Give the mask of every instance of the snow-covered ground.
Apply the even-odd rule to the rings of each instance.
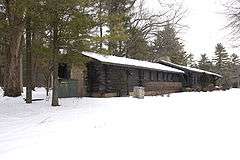
[[[60,99],[61,107],[55,108],[51,107],[49,101],[43,101],[35,102],[31,105],[25,104],[22,98],[12,98],[2,97],[2,92],[0,89],[0,160],[111,160],[220,160],[240,160],[240,109],[239,100],[240,90],[234,89],[226,92],[220,91],[205,93],[183,93],[173,94],[169,97],[147,97],[142,100],[131,98],[110,98],[106,99],[84,98]],[[44,98],[45,91],[41,88],[34,92],[34,97],[40,98]]]

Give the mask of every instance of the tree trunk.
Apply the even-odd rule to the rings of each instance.
[[[57,23],[54,23],[53,30],[53,55],[54,53],[53,60],[53,83],[52,100],[52,106],[59,106],[58,97],[58,92],[57,94],[58,86],[58,64],[57,60],[58,54],[58,32]]]
[[[31,20],[28,16],[26,19],[26,103],[32,103],[32,49],[31,32]]]
[[[38,84],[38,82],[37,84],[39,72],[38,69],[38,62],[39,56],[38,58],[38,53],[34,52],[33,54],[32,52],[32,90],[34,91]],[[38,38],[37,40],[38,33],[36,31],[32,31],[32,45],[36,44],[37,42],[38,44]]]
[[[16,8],[14,8],[16,4],[16,1],[2,1],[5,5],[6,9],[6,15],[9,25],[7,40],[9,47],[8,45],[7,59],[6,72],[4,80],[4,96],[15,97],[21,96],[21,91],[20,70],[20,46],[24,28],[23,17],[23,13],[19,12],[20,13],[16,13]]]
[[[58,97],[58,92],[57,94],[58,86],[58,65],[55,61],[54,65],[53,74],[53,84],[52,99],[52,106],[59,106]]]
[[[102,6],[102,1],[99,1],[99,19],[100,23],[99,21],[100,32],[100,36],[101,40],[100,45],[100,52],[102,50],[103,46],[103,25],[102,12],[103,12],[102,9],[103,11]]]
[[[21,93],[23,93],[23,55],[24,54],[20,53],[20,85]]]
[[[4,96],[15,97],[21,96],[21,92],[20,73],[20,48],[21,40],[23,33],[24,25],[22,24],[17,25],[19,26],[13,26],[13,27],[9,32],[9,49],[7,54],[8,54],[6,70],[4,88]]]

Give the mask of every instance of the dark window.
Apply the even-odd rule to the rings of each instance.
[[[175,82],[176,80],[176,75],[174,74],[172,74],[172,82]]]
[[[70,70],[67,64],[59,64],[58,71],[58,77],[61,79],[70,79]]]
[[[163,79],[163,73],[162,72],[158,72],[158,81],[162,81]]]
[[[174,82],[178,82],[179,80],[179,76],[176,74],[174,74],[173,80]]]
[[[167,73],[163,73],[163,79],[165,83],[167,80]]]
[[[149,80],[149,71],[144,71],[144,80]]]
[[[193,81],[193,84],[196,85],[198,80],[197,77],[198,76],[194,76],[192,77]]]
[[[148,76],[150,76],[150,80],[153,81],[154,81],[154,72],[152,71],[150,71],[150,75]]]
[[[139,79],[139,86],[143,86],[144,78],[144,71],[140,70],[138,71]]]
[[[168,76],[168,80],[170,83],[173,79],[171,78],[173,78],[172,74],[169,73]]]

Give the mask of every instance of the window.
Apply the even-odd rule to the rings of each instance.
[[[145,70],[144,73],[144,80],[147,80],[148,82],[150,75],[149,77],[149,72]]]
[[[163,73],[161,72],[159,72],[157,73],[158,77],[157,75],[158,81],[162,81],[163,79]]]
[[[168,76],[168,80],[170,83],[173,79],[172,73],[171,75],[169,72]]]
[[[167,80],[167,73],[163,73],[163,79],[165,83]]]
[[[139,70],[138,72],[139,78],[139,86],[143,86],[144,80],[144,71],[143,70]]]
[[[150,75],[148,76],[150,76],[150,80],[153,81],[154,81],[154,72],[152,71],[150,71]]]
[[[58,77],[61,79],[70,79],[70,70],[67,64],[59,64],[58,71]]]
[[[173,80],[174,82],[178,82],[179,80],[179,76],[176,74],[174,74]]]
[[[198,80],[196,76],[194,76],[192,77],[193,81],[192,79],[194,85],[196,85]]]

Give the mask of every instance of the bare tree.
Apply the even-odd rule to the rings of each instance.
[[[147,36],[155,35],[159,30],[159,29],[164,27],[165,26],[170,24],[172,25],[176,25],[180,27],[185,27],[185,25],[180,24],[180,22],[186,14],[187,10],[184,9],[182,3],[178,4],[179,3],[171,3],[173,4],[165,3],[159,1],[160,7],[159,12],[153,13],[144,8],[144,0],[141,0],[139,4],[135,8],[132,13],[132,18],[130,22],[131,26],[135,28],[140,28],[143,33]]]
[[[231,0],[231,1],[224,4],[225,10],[225,14],[227,18],[228,22],[226,26],[226,28],[230,28],[232,32],[230,33],[232,33],[232,37],[234,40],[238,40],[240,37],[240,0]],[[239,46],[239,44],[236,45]]]
[[[167,25],[175,26],[181,28],[186,26],[179,24],[186,13],[186,11],[183,7],[182,3],[179,4],[175,3],[163,3],[159,1],[160,7],[158,12],[150,12],[148,9],[144,8],[145,4],[145,0],[140,0],[139,3],[135,4],[133,9],[132,9],[129,17],[131,17],[131,18],[128,25],[128,32],[130,39],[127,41],[123,53],[126,53],[126,56],[131,57],[130,53],[128,52],[131,50],[137,50],[137,48],[134,49],[134,46],[140,46],[135,44],[140,42],[139,41],[141,38],[142,44],[145,44],[144,40],[145,42],[151,43],[154,38],[157,34],[159,30],[161,30]],[[151,55],[143,55],[147,58],[145,60],[150,58],[151,60]],[[143,51],[147,53],[145,54],[150,54],[150,52]],[[145,50],[149,50],[146,48],[145,46]]]

